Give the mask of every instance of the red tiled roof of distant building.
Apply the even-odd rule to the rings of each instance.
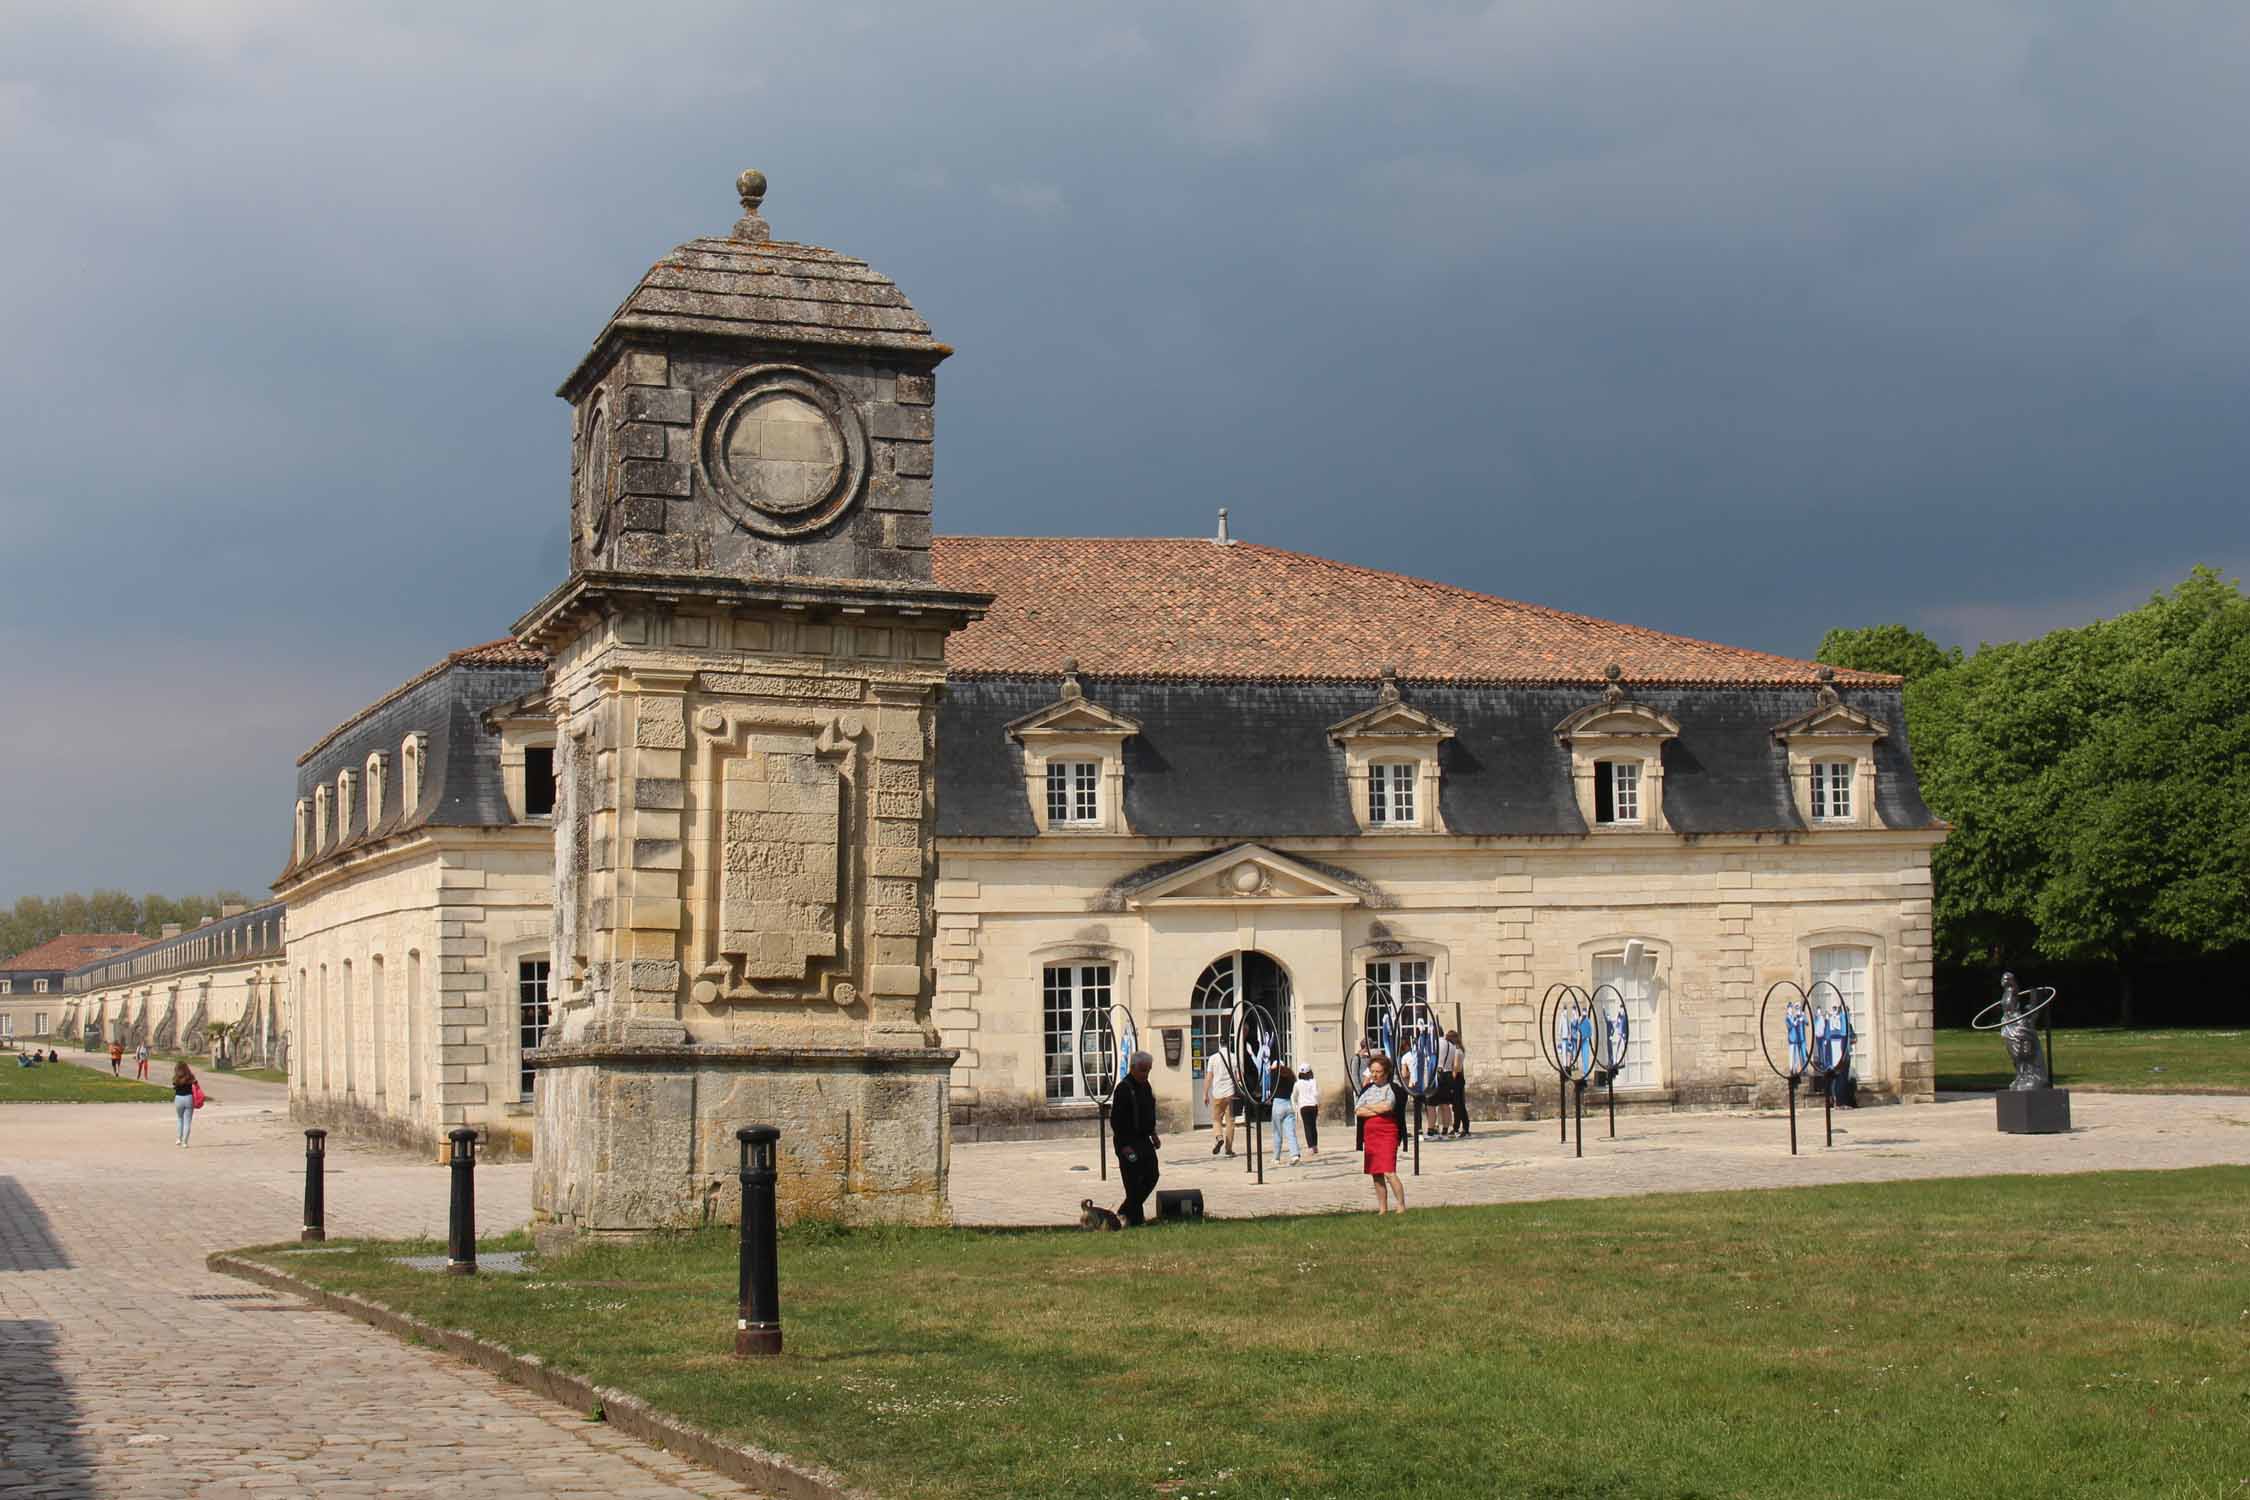
[[[1387,665],[1409,680],[1505,683],[1599,683],[1613,663],[1628,683],[1812,685],[1823,669],[1817,663],[1692,639],[1263,545],[1196,538],[1126,539],[940,536],[932,544],[937,583],[996,595],[988,615],[950,638],[948,669],[964,676],[1053,675],[1070,659],[1088,676],[1179,679],[1302,680],[1373,678]],[[1895,683],[1894,677],[1838,669],[1838,685]]]
[[[10,959],[0,959],[0,971],[39,970],[71,970],[84,963],[145,945],[149,940],[136,933],[64,933]]]
[[[524,645],[510,636],[456,651],[356,712],[322,736],[296,760],[298,765],[305,764],[351,727],[425,682],[454,667],[546,667],[549,657],[543,650]]]

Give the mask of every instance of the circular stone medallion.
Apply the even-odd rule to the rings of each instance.
[[[711,492],[730,515],[750,530],[770,536],[799,536],[825,526],[849,509],[860,495],[866,470],[866,440],[855,410],[839,391],[808,369],[775,365],[743,371],[711,405],[698,446],[699,460]]]

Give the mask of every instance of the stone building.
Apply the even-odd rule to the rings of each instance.
[[[504,639],[454,653],[328,733],[299,758],[289,860],[274,888],[288,907],[288,979],[296,1010],[290,1066],[293,1111],[305,1121],[427,1149],[465,1121],[483,1128],[496,1155],[528,1151],[531,1084],[521,1056],[545,1019],[552,887],[553,729],[545,714],[545,656]]]
[[[67,979],[73,970],[93,960],[139,946],[148,941],[136,933],[65,933],[0,962],[0,1042],[64,1034],[63,1016],[67,1005]]]
[[[224,1056],[237,1065],[277,1065],[286,1054],[289,1025],[282,961],[287,939],[284,908],[278,901],[251,907],[232,903],[191,929],[168,923],[157,940],[133,939],[135,946],[90,959],[73,969],[65,983],[66,1003],[62,1031],[87,1045],[149,1045],[153,1050],[216,1054],[224,1038]]]
[[[1919,799],[1895,679],[1827,669],[1226,538],[1198,539],[934,538],[934,368],[948,354],[893,284],[850,257],[770,239],[750,173],[735,234],[680,245],[633,289],[561,390],[572,413],[571,576],[498,643],[456,654],[343,725],[302,757],[287,871],[294,1100],[304,1117],[426,1145],[459,1123],[537,1157],[536,1209],[545,1223],[599,1231],[697,1220],[725,1198],[734,1123],[783,1114],[795,1206],[852,1217],[939,1218],[953,1136],[1084,1129],[1093,1107],[1080,1066],[1085,1033],[1126,1016],[1159,1059],[1154,1084],[1174,1128],[1198,1117],[1202,1061],[1234,996],[1272,1010],[1286,1050],[1340,1086],[1349,996],[1374,986],[1462,1030],[1481,1109],[1538,1105],[1537,1001],[1551,984],[1615,985],[1635,1023],[1621,1086],[1644,1108],[1745,1101],[1773,1088],[1755,1035],[1757,1002],[1776,979],[1830,980],[1859,1016],[1861,1082],[1876,1097],[1931,1092],[1930,852],[1945,832]]]

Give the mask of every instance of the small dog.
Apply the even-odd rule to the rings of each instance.
[[[1082,1201],[1082,1210],[1079,1222],[1083,1229],[1094,1231],[1120,1231],[1125,1227],[1121,1217],[1114,1211],[1098,1206],[1089,1198]]]

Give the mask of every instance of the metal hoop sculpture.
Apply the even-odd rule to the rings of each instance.
[[[1817,1026],[1822,1013],[1813,999],[1824,989],[1836,998],[1846,1036],[1844,1063],[1849,1066],[1850,1007],[1832,981],[1816,980],[1809,990],[1790,979],[1781,979],[1771,984],[1760,1006],[1758,1029],[1760,1049],[1770,1069],[1787,1083],[1791,1155],[1798,1154],[1796,1099],[1800,1083],[1809,1076],[1822,1088],[1826,1145],[1833,1146],[1833,1090],[1825,1086],[1830,1072],[1822,1063],[1828,1036]],[[1771,1044],[1772,1031],[1768,1018],[1775,995],[1786,989],[1793,994],[1783,1013],[1784,1046],[1790,1065],[1787,1069],[1775,1060]]]
[[[1131,1055],[1138,1049],[1137,1028],[1129,1008],[1119,1002],[1096,1011],[1096,1025],[1080,1031],[1079,1056],[1082,1080],[1096,1103],[1097,1145],[1097,1164],[1101,1179],[1105,1181],[1108,1156],[1107,1125],[1111,1098],[1128,1073]]]
[[[1572,983],[1560,982],[1550,986],[1541,1003],[1539,1014],[1540,1043],[1544,1057],[1558,1078],[1559,1143],[1570,1140],[1570,1085],[1575,1082],[1580,1125],[1577,1154],[1583,1156],[1583,1091],[1594,1070],[1591,1000],[1586,991]]]
[[[1978,1030],[1995,1031],[2010,1023],[2011,1019],[2020,1022],[2046,1008],[2057,996],[2053,986],[2038,986],[2019,993],[2016,997],[2019,1001],[2027,997],[2035,997],[2032,1004],[2019,1006],[2014,1018],[2004,1017],[2000,1020],[1985,1025],[1984,1018],[2007,1005],[2006,998],[1993,1002],[1978,1013],[1971,1021],[1972,1028]]]
[[[1235,1064],[1237,1094],[1244,1098],[1249,1149],[1245,1163],[1246,1174],[1254,1173],[1259,1184],[1263,1185],[1262,1133],[1263,1107],[1270,1107],[1273,1097],[1271,1068],[1273,1039],[1278,1035],[1274,1014],[1260,1003],[1237,996],[1222,1023],[1221,1041]],[[1249,1109],[1247,1101],[1254,1099],[1262,1109]]]
[[[1623,995],[1614,984],[1605,982],[1596,986],[1589,997],[1594,1021],[1594,1046],[1597,1075],[1605,1088],[1608,1119],[1608,1137],[1614,1140],[1616,1135],[1615,1097],[1616,1079],[1625,1062],[1630,1043],[1630,1018]],[[1605,992],[1613,999],[1615,1009],[1605,1009],[1601,998]]]

